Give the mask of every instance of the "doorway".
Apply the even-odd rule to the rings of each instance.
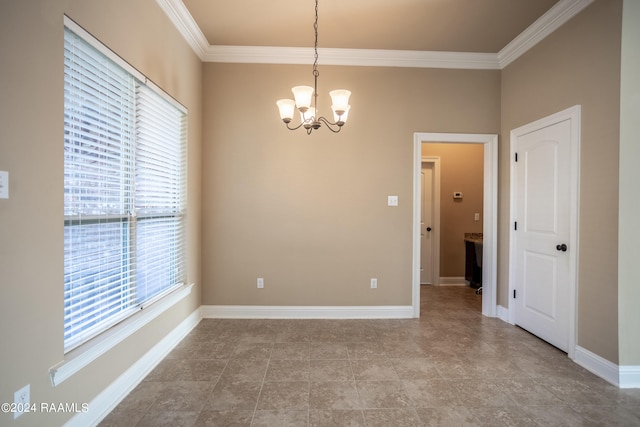
[[[461,134],[439,133],[414,133],[414,145],[413,242],[412,304],[415,318],[420,316],[420,262],[421,250],[420,246],[421,224],[422,168],[422,143],[461,143],[484,144],[483,223],[483,285],[482,314],[489,317],[495,317],[497,309],[496,300],[497,255],[497,173],[498,163],[497,159],[498,137],[494,134]]]
[[[421,241],[420,282],[421,285],[439,285],[439,219],[440,209],[439,205],[440,195],[440,184],[439,180],[440,170],[440,159],[436,157],[422,157],[421,184],[421,213],[420,236]]]

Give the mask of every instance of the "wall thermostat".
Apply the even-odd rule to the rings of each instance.
[[[456,199],[462,199],[463,197],[463,193],[461,192],[454,192],[453,194],[453,198]]]

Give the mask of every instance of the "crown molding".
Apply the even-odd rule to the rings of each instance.
[[[201,60],[204,60],[207,51],[209,50],[210,46],[203,33],[182,1],[183,0],[155,0],[181,34],[190,46],[194,52],[198,55]]]
[[[561,0],[498,53],[480,53],[360,49],[318,48],[321,59],[320,63],[326,65],[389,67],[428,68],[482,69],[497,70],[502,69],[526,52],[593,2],[593,0]],[[181,0],[156,0],[193,50],[203,62],[235,63],[284,64],[298,64],[307,65],[313,61],[313,48],[257,46],[232,46],[210,45],[193,18]]]
[[[499,69],[497,54],[485,53],[470,53],[415,51],[358,49],[318,48],[320,65],[362,66],[432,68],[483,69]],[[203,59],[206,62],[231,63],[291,64],[309,65],[314,59],[314,48],[288,47],[241,46],[210,46]]]
[[[497,54],[501,70],[522,55],[592,3],[594,0],[561,0],[520,34]]]

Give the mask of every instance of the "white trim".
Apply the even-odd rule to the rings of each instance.
[[[504,68],[554,31],[590,4],[594,0],[561,0],[526,29],[498,53],[449,52],[394,50],[320,48],[319,52],[321,63],[327,65],[393,67],[429,68],[472,69],[500,70]],[[261,46],[236,46],[210,45],[203,33],[181,0],[155,0],[200,59],[205,62],[238,63],[290,64],[312,64],[313,48]]]
[[[191,293],[193,284],[182,286],[154,304],[134,315],[88,342],[70,352],[65,355],[65,360],[49,369],[52,386],[56,387],[86,366],[103,355],[166,311]]]
[[[580,190],[579,186],[580,170],[581,112],[581,106],[577,105],[545,117],[510,131],[510,204],[509,249],[509,289],[508,293],[510,301],[515,287],[515,270],[514,265],[516,257],[516,234],[511,226],[516,220],[516,211],[515,164],[514,159],[516,147],[515,141],[521,135],[568,120],[571,122],[571,137],[570,184],[570,212],[569,237],[568,246],[573,249],[568,252],[569,260],[569,324],[568,357],[574,359],[577,343],[577,292],[579,248],[579,198]],[[509,310],[509,323],[516,324],[515,310]]]
[[[112,383],[104,389],[89,403],[87,412],[77,414],[66,423],[64,427],[81,427],[98,424],[153,370],[200,321],[202,317],[199,309],[197,309],[132,365]]]
[[[464,277],[440,277],[439,280],[439,286],[468,286],[468,284],[465,279]]]
[[[497,312],[496,316],[505,322],[510,323],[509,320],[510,316],[509,313],[509,309],[504,307],[505,306],[498,305],[497,308]]]
[[[446,52],[395,50],[364,49],[328,48],[318,48],[320,65],[388,67],[466,69],[496,70],[500,69],[496,54],[490,53]],[[227,63],[295,64],[306,65],[313,63],[314,52],[313,48],[301,47],[245,46],[217,46],[210,46],[202,59],[206,62]]]
[[[579,346],[575,346],[575,355],[574,362],[596,375],[616,386],[619,387],[619,366],[588,350]]]
[[[235,318],[258,319],[367,319],[386,318],[390,319],[413,318],[412,306],[249,306],[227,305],[208,305],[201,306],[202,318]]]
[[[421,160],[421,169],[423,163],[433,163],[433,204],[432,227],[433,247],[432,249],[433,285],[438,286],[441,280],[440,275],[440,209],[441,187],[441,174],[440,157],[424,156]],[[422,198],[422,193],[420,196],[420,202]]]
[[[619,366],[619,388],[640,388],[640,365],[634,366]]]
[[[561,0],[514,39],[498,53],[498,61],[501,69],[503,69],[552,33],[593,2],[593,0]]]
[[[184,4],[181,0],[155,0],[181,34],[185,40],[200,59],[204,60],[206,53],[210,48],[209,44],[201,30]]]
[[[420,177],[421,171],[422,143],[475,143],[484,144],[484,184],[483,191],[484,195],[483,206],[483,286],[482,313],[487,317],[496,317],[497,265],[497,231],[498,165],[498,136],[494,134],[464,134],[442,133],[422,133],[416,132],[414,136],[414,174],[413,197],[413,233],[412,284],[413,288],[412,299],[415,317],[419,317],[420,313],[420,214],[421,182]]]

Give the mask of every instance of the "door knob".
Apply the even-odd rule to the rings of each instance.
[[[563,243],[556,246],[556,249],[559,251],[566,252],[567,250],[567,245]]]
[[[427,227],[426,230],[428,232],[429,232],[433,229],[431,227]]]

